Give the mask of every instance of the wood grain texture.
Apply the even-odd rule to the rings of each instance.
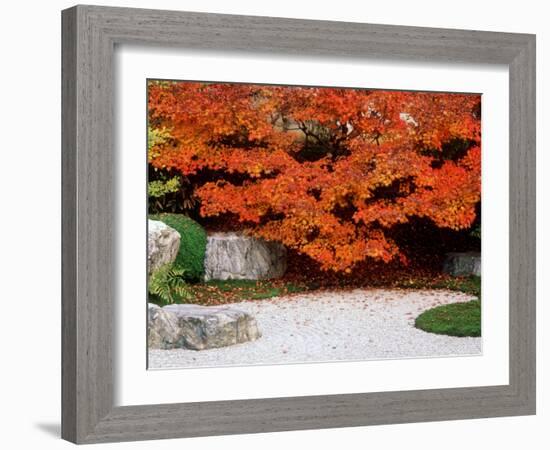
[[[86,443],[277,431],[530,414],[535,413],[535,39],[533,35],[381,25],[86,6],[77,6],[62,12],[63,147],[62,170],[63,211],[62,368],[62,437],[73,442]],[[115,258],[113,251],[115,206],[113,166],[116,161],[113,118],[113,55],[115,43],[182,47],[190,49],[264,53],[283,56],[344,58],[349,59],[376,58],[420,61],[507,64],[510,72],[510,384],[503,386],[300,397],[177,404],[113,407],[113,329]]]
[[[77,359],[76,312],[77,305],[76,276],[77,259],[76,254],[76,146],[76,79],[76,63],[77,59],[76,44],[76,29],[76,9],[67,11],[62,17],[62,34],[64,38],[62,44],[62,184],[62,334],[62,436],[72,441],[76,441],[76,412],[77,408],[76,395],[76,363]]]

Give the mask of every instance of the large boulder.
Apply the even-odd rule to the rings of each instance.
[[[251,279],[252,280],[277,278],[282,276],[286,269],[286,248],[279,243],[266,241],[238,233],[213,233],[208,236],[205,260],[205,280]]]
[[[258,339],[261,335],[255,319],[245,312],[227,306],[211,307],[189,304],[175,304],[162,307],[162,311],[176,318],[179,336],[174,340],[170,334],[170,340],[178,345],[166,344],[169,340],[164,340],[162,346],[157,348],[173,348],[177,347],[198,350],[222,347],[250,341]],[[153,340],[153,345],[158,341]]]
[[[183,343],[177,317],[169,311],[166,311],[157,305],[150,303],[148,305],[148,347],[158,349],[169,349],[181,347]]]
[[[446,256],[443,267],[444,272],[448,273],[454,276],[465,276],[472,275],[481,276],[481,256],[479,252],[456,252],[452,253],[448,253]]]
[[[149,276],[160,267],[174,261],[178,253],[180,245],[180,234],[174,229],[160,221],[148,220],[148,274]]]

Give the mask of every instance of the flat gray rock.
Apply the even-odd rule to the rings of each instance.
[[[456,252],[452,253],[448,253],[444,262],[443,271],[454,276],[465,276],[472,275],[481,276],[481,256],[479,252]]]
[[[241,310],[225,306],[211,307],[189,304],[175,304],[162,307],[163,312],[168,314],[168,317],[174,317],[176,322],[178,335],[175,339],[170,334],[170,339],[166,339],[160,342],[176,343],[177,347],[195,350],[200,350],[223,347],[255,340],[261,336],[255,318]],[[164,321],[172,323],[172,319],[166,319],[158,324],[163,324],[161,329],[164,330]],[[163,349],[176,348],[175,346],[169,347],[165,343]],[[152,335],[161,334],[159,330]]]
[[[158,349],[168,349],[181,348],[183,344],[177,318],[174,314],[164,310],[155,304],[149,303],[148,306],[148,347]]]
[[[213,233],[208,236],[205,260],[205,280],[248,279],[252,280],[278,278],[282,276],[286,270],[286,248],[279,243],[266,241],[237,233]]]

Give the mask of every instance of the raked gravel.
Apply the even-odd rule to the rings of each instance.
[[[481,354],[482,338],[454,337],[424,332],[414,327],[414,320],[421,312],[439,305],[468,301],[475,298],[464,293],[442,290],[411,290],[358,289],[350,291],[316,292],[257,301],[246,301],[229,305],[254,315],[263,336],[257,340],[228,347],[198,351],[184,349],[168,350],[149,350],[149,368],[156,369],[237,365],[278,364],[351,360],[387,359],[475,355]]]

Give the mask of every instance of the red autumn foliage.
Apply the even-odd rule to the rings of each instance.
[[[217,174],[195,188],[195,194],[201,202],[200,214],[204,217],[232,214],[239,220],[244,230],[252,235],[279,242],[318,261],[323,269],[349,272],[353,266],[369,257],[387,262],[402,255],[397,245],[388,236],[388,229],[413,217],[429,218],[438,226],[457,230],[470,227],[475,219],[475,206],[480,201],[481,155],[480,97],[476,95],[332,88],[295,87],[242,84],[182,82],[150,82],[148,103],[150,126],[168,130],[172,138],[150,149],[149,162],[153,167],[179,172],[184,175]],[[459,145],[461,152],[450,152]]]

